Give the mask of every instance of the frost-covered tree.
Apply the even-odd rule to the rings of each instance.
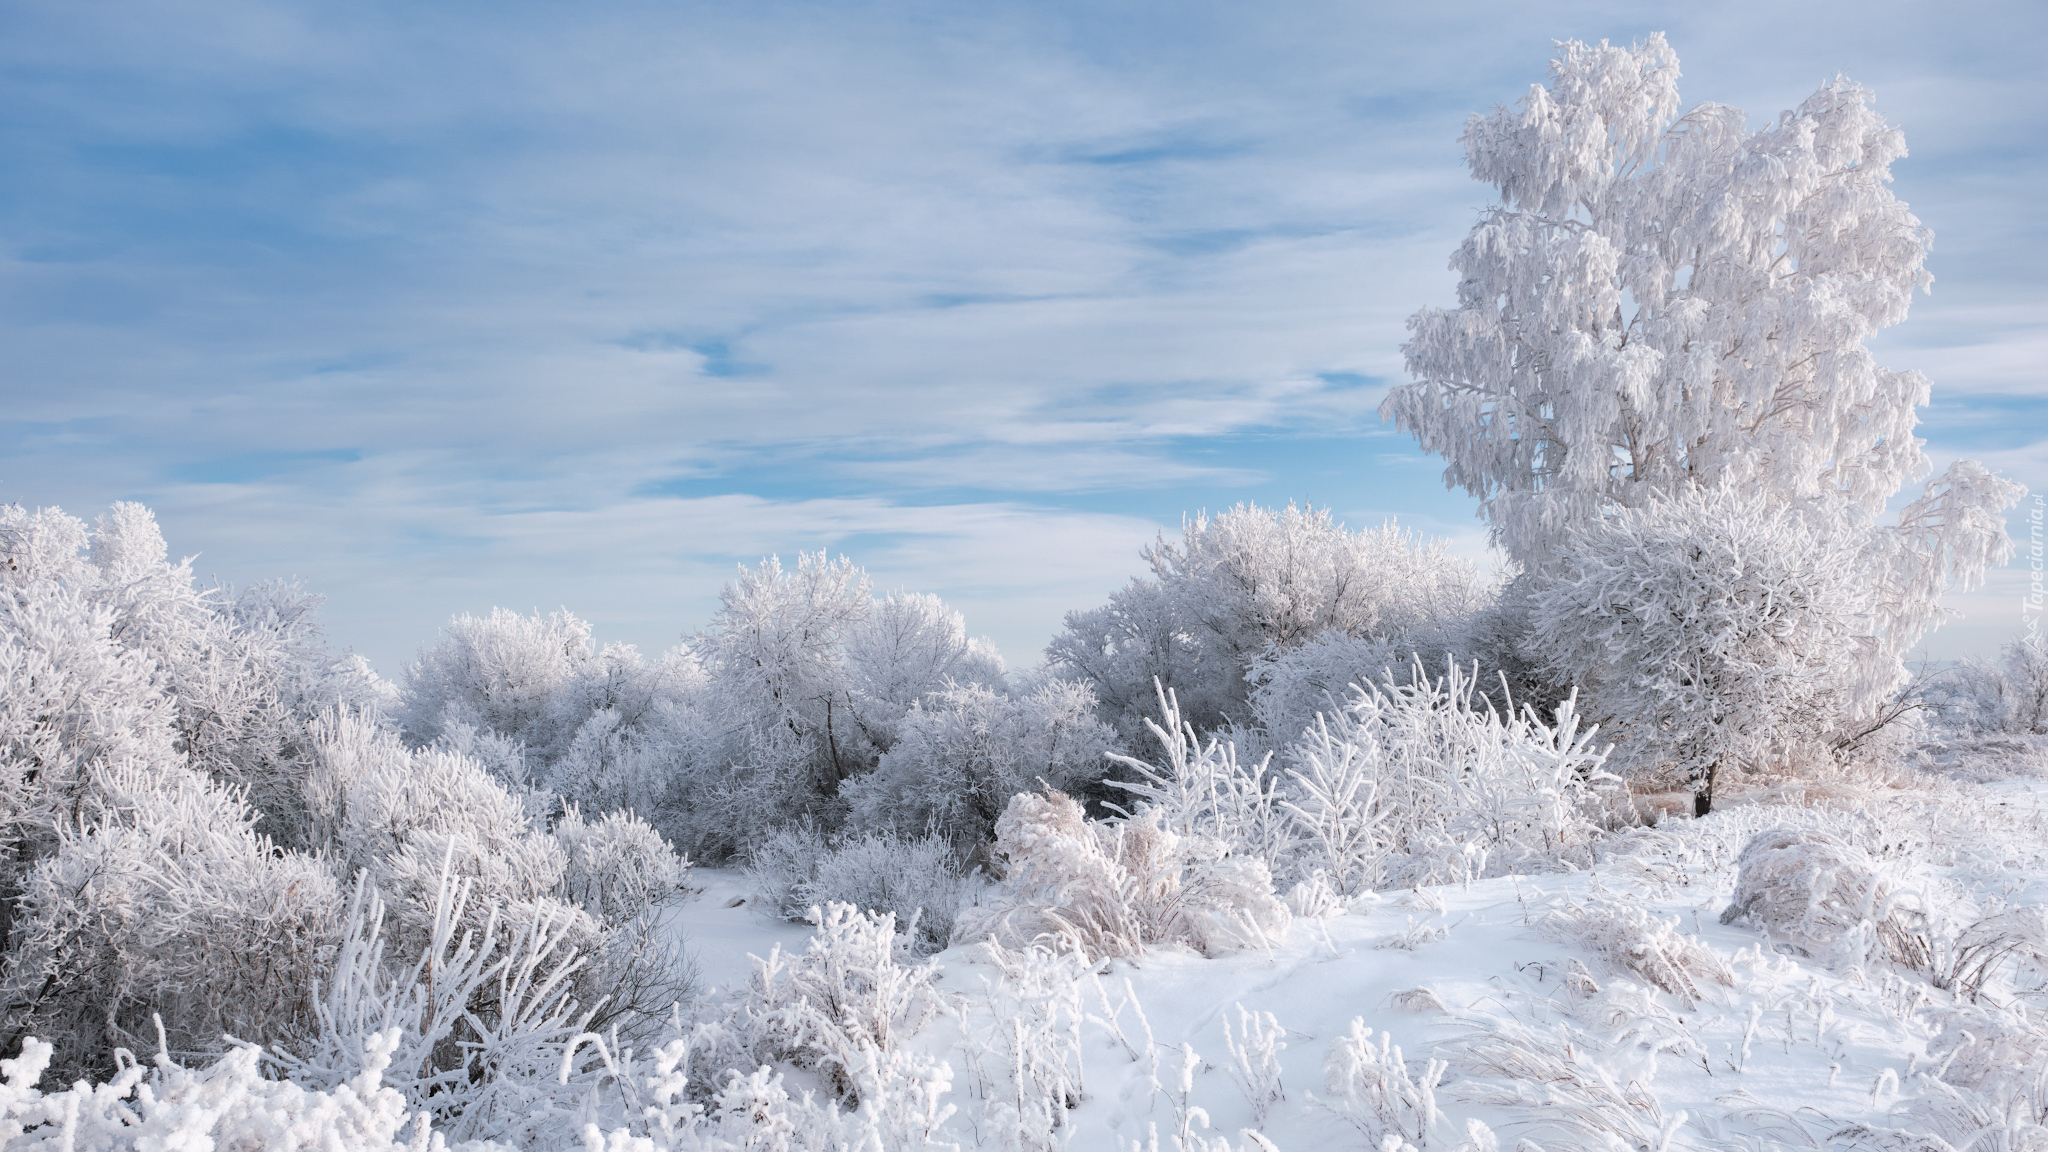
[[[946,838],[962,856],[975,856],[993,839],[995,823],[1014,794],[1046,788],[1067,791],[1091,787],[1103,774],[1113,734],[1093,716],[1094,697],[1083,683],[1053,681],[1010,697],[976,684],[950,688],[925,697],[904,715],[900,738],[870,774],[848,783],[845,793],[854,827],[913,836],[928,829]]]
[[[568,685],[588,675],[599,657],[589,624],[566,610],[530,617],[495,607],[487,617],[460,614],[449,622],[435,646],[424,649],[406,670],[405,703],[400,718],[409,740],[428,744],[460,725],[494,732],[517,741],[543,762],[554,758],[573,735],[574,723],[565,731],[557,698]]]
[[[1448,554],[1444,541],[1427,541],[1390,523],[1377,529],[1349,532],[1324,509],[1264,509],[1245,503],[1212,518],[1203,514],[1185,523],[1179,542],[1162,537],[1143,552],[1152,577],[1134,579],[1101,609],[1068,614],[1065,631],[1046,650],[1053,670],[1092,683],[1102,703],[1102,713],[1130,747],[1143,743],[1145,719],[1157,700],[1155,681],[1176,692],[1184,717],[1206,731],[1230,721],[1250,724],[1249,696],[1260,665],[1330,633],[1375,643],[1405,668],[1410,647],[1438,657],[1466,617],[1486,599],[1483,586],[1469,564]],[[1374,675],[1379,667],[1364,667],[1351,675]]]
[[[59,511],[0,507],[0,1050],[13,1050],[31,1029],[54,1039],[66,1073],[104,1062],[113,1044],[138,1045],[155,1014],[182,1051],[218,1047],[222,1030],[265,1039],[304,1023],[311,980],[332,952],[338,913],[335,883],[320,861],[301,852],[310,828],[303,785],[312,761],[308,727],[323,707],[377,704],[381,688],[359,661],[333,660],[310,617],[314,600],[285,585],[260,586],[241,593],[195,587],[188,563],[172,563],[152,515],[139,505],[119,504],[92,527]]]
[[[1575,675],[1602,730],[1621,739],[1619,760],[1637,768],[1671,767],[1689,781],[1698,815],[1709,812],[1723,769],[1755,767],[1802,739],[1823,737],[1836,717],[1855,711],[1854,677],[1844,673],[1869,660],[1872,588],[1863,575],[1863,535],[1825,517],[1775,505],[1764,494],[1715,489],[1652,501],[1567,533],[1566,548],[1535,594],[1535,645],[1561,674]]]
[[[797,800],[831,797],[841,781],[863,768],[868,753],[851,706],[845,666],[845,640],[873,611],[867,575],[843,556],[835,562],[822,553],[800,555],[796,570],[787,572],[773,556],[725,587],[711,627],[699,639],[734,724],[748,747],[744,759],[787,767],[799,777],[775,781],[774,787]]]
[[[1996,662],[1981,657],[1964,660],[1934,681],[1925,695],[1950,725],[1965,731],[1990,734],[2048,736],[2048,644],[2037,633],[2007,643]]]
[[[1414,381],[1391,392],[1381,412],[1449,462],[1444,479],[1478,497],[1496,542],[1533,575],[1570,561],[1568,531],[1685,491],[1721,487],[1765,493],[1772,502],[1867,526],[1905,482],[1930,470],[1913,431],[1930,386],[1923,375],[1880,367],[1865,344],[1879,329],[1905,320],[1912,292],[1932,283],[1923,266],[1932,235],[1889,190],[1891,163],[1905,155],[1903,136],[1872,109],[1872,93],[1840,77],[1754,133],[1740,110],[1709,103],[1679,114],[1678,59],[1660,34],[1630,48],[1567,42],[1552,64],[1550,86],[1534,86],[1520,104],[1469,120],[1463,139],[1472,173],[1500,193],[1454,256],[1459,306],[1416,313],[1404,352]],[[1944,586],[1970,583],[2007,554],[2000,515],[2018,489],[1963,461],[1938,478],[1893,528],[1868,527],[1861,577],[1873,591],[1870,657],[1856,664],[1856,697],[1890,691],[1903,676],[1898,658],[1934,620]]]
[[[932,594],[897,593],[876,601],[865,619],[848,633],[845,646],[850,701],[870,740],[885,750],[894,743],[903,714],[926,695],[957,685],[982,685],[1001,692],[1005,683],[1005,665],[990,640],[968,636],[963,616]]]

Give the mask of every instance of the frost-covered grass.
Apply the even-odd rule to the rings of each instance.
[[[586,1120],[592,1147],[636,1150],[738,1147],[1267,1149],[1676,1149],[2048,1147],[2048,1029],[2040,1024],[2048,985],[2036,921],[2048,890],[2048,782],[2020,777],[1989,785],[1934,779],[1831,806],[1733,804],[1703,820],[1677,820],[1608,837],[1590,868],[1362,896],[1334,916],[1296,918],[1263,946],[1205,956],[1191,946],[1156,945],[1120,959],[985,943],[955,946],[924,964],[889,946],[881,920],[832,911],[806,953],[779,918],[730,904],[740,884],[713,872],[671,923],[702,925],[701,941],[757,952],[753,978],[703,997],[643,1049],[590,1036],[577,1048],[547,1107]],[[69,1123],[83,1146],[122,1147],[145,1132],[208,1132],[225,1148],[262,1126],[335,1125],[343,1148],[425,1147],[401,1096],[363,1074],[326,1092],[267,1084],[252,1057],[232,1054],[209,1070],[139,1069],[90,1095],[19,1082],[33,1063],[10,1065],[3,1124],[44,1125],[22,1138],[56,1147]],[[1723,921],[1761,834],[1763,844],[1856,844],[1807,868],[1751,870],[1774,881],[1777,907],[1804,889],[1820,911],[1796,920],[1760,909]],[[1896,952],[1878,932],[1885,899],[1842,879],[1846,861],[1880,872],[1893,892],[1911,884],[1923,954]]]

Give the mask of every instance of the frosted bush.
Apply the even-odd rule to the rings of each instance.
[[[1448,1067],[1445,1062],[1431,1058],[1412,1070],[1402,1051],[1384,1031],[1374,1040],[1373,1029],[1365,1026],[1362,1018],[1353,1018],[1347,1033],[1337,1038],[1324,1059],[1324,1097],[1312,1097],[1358,1129],[1374,1145],[1391,1138],[1393,1148],[1409,1140],[1423,1147],[1442,1120],[1435,1093]]]
[[[658,930],[652,916],[655,903],[676,890],[687,876],[687,865],[649,825],[629,813],[613,813],[593,823],[566,809],[554,835],[536,826],[532,797],[513,793],[477,759],[445,748],[407,749],[395,736],[361,717],[337,715],[320,725],[319,764],[308,780],[321,799],[310,806],[344,865],[368,876],[391,906],[404,949],[421,948],[440,906],[444,870],[471,885],[467,928],[478,929],[493,914],[515,929],[544,923],[587,962],[576,991],[594,1007],[602,1000],[597,1021],[640,1033],[677,999],[690,996],[694,979],[677,943]]]
[[[1548,724],[1527,709],[1506,717],[1475,692],[1474,680],[1452,664],[1441,679],[1416,672],[1406,681],[1354,687],[1350,700],[1280,754],[1293,785],[1285,803],[1302,840],[1291,869],[1303,877],[1319,872],[1342,894],[1387,887],[1414,887],[1516,872],[1578,867],[1590,862],[1591,846],[1602,833],[1602,790],[1614,782],[1602,769],[1604,753],[1593,745],[1595,730],[1583,728],[1569,698]]]
[[[572,806],[598,811],[629,809],[645,814],[659,812],[665,791],[664,773],[673,766],[666,762],[669,749],[658,739],[630,728],[618,710],[607,708],[592,713],[576,729],[561,756],[545,769],[541,787]]]
[[[288,583],[261,584],[242,590],[197,587],[188,560],[173,562],[153,515],[142,505],[117,502],[91,529],[54,508],[29,514],[14,506],[0,508],[0,584],[15,611],[0,617],[0,667],[22,706],[42,716],[38,752],[51,753],[50,740],[84,738],[45,762],[49,788],[61,790],[76,783],[68,769],[105,751],[105,737],[125,729],[145,743],[156,740],[145,712],[169,722],[169,746],[141,757],[152,764],[181,764],[241,793],[258,810],[258,828],[287,849],[308,846],[299,783],[309,763],[305,727],[323,708],[379,706],[387,692],[360,660],[337,659],[327,649],[315,614],[319,599]],[[106,697],[109,656],[147,675],[126,678],[122,701]],[[70,708],[93,696],[103,715],[84,728],[62,718]],[[0,703],[0,740],[10,727]]]
[[[1597,896],[1583,905],[1568,901],[1544,916],[1539,925],[1548,935],[1599,955],[1612,965],[1696,1006],[1710,985],[1733,986],[1735,978],[1730,962],[1699,939],[1680,933],[1676,920],[1655,917],[1638,905]]]
[[[1669,768],[1690,782],[1697,814],[1707,814],[1723,772],[1759,769],[1800,742],[1825,740],[1834,728],[1868,712],[1903,684],[1903,669],[1870,637],[1871,593],[1862,555],[1871,546],[1860,526],[1782,504],[1755,490],[1711,489],[1664,496],[1573,530],[1563,552],[1535,590],[1533,642],[1556,675],[1581,685],[1597,718],[1620,743],[1620,759],[1640,773]]]
[[[512,793],[478,759],[442,748],[406,749],[394,734],[359,716],[337,716],[320,728],[320,764],[308,783],[322,798],[314,807],[314,825],[331,830],[330,844],[345,869],[367,871],[414,942],[434,918],[444,867],[474,884],[473,919],[492,909],[512,915],[567,913],[589,946],[599,925],[579,908],[560,908],[569,861],[562,841],[535,827],[526,798]]]
[[[309,1021],[308,989],[336,952],[341,908],[336,884],[316,859],[277,849],[251,828],[256,815],[236,798],[187,768],[130,766],[104,773],[81,824],[62,834],[56,852],[40,860],[19,891],[14,938],[0,975],[7,1038],[39,1033],[56,1041],[59,1071],[68,1076],[90,1067],[115,1045],[141,1046],[157,1013],[180,1052],[218,1052],[224,1032],[261,1042],[288,1035]]]
[[[591,824],[570,808],[552,830],[568,859],[558,896],[596,921],[599,939],[577,938],[567,942],[589,951],[590,963],[580,989],[591,998],[602,997],[595,1023],[623,1029],[629,1039],[642,1039],[677,1001],[695,998],[698,988],[695,966],[678,935],[662,928],[660,904],[683,890],[691,867],[651,826],[630,812],[613,812]]]
[[[1721,916],[1722,923],[1746,922],[1808,954],[1834,958],[1839,944],[1856,944],[1858,930],[1867,923],[1882,957],[1917,967],[1927,966],[1928,910],[1920,893],[1906,885],[1898,871],[1859,848],[1823,831],[1775,829],[1756,834],[1740,851],[1734,899]],[[1867,958],[1861,955],[1841,958],[1858,964]]]
[[[565,853],[566,864],[561,886],[564,898],[605,924],[624,924],[649,912],[656,904],[679,891],[688,881],[691,866],[649,824],[630,811],[612,811],[594,822],[587,822],[570,806],[551,831]]]
[[[80,1082],[61,1092],[41,1093],[34,1086],[50,1061],[51,1047],[39,1039],[25,1040],[20,1057],[0,1062],[0,1145],[23,1152],[71,1152],[75,1149],[260,1149],[269,1152],[440,1152],[444,1140],[398,1091],[380,1082],[399,1039],[393,1032],[369,1036],[360,1055],[361,1073],[329,1090],[312,1090],[293,1082],[265,1078],[258,1069],[263,1053],[256,1047],[236,1048],[205,1069],[188,1070],[160,1051],[152,1069],[136,1063],[123,1051],[120,1069],[106,1084]],[[473,1143],[467,1152],[511,1152],[501,1144]]]
[[[815,875],[796,888],[797,897],[815,906],[838,902],[894,916],[913,952],[924,956],[946,948],[958,915],[979,886],[975,879],[961,873],[945,840],[934,837],[907,839],[887,833],[851,837],[821,859]]]
[[[570,942],[579,913],[561,907],[533,909],[520,921],[493,907],[473,908],[471,881],[444,870],[423,945],[415,952],[388,935],[384,904],[366,880],[358,880],[341,945],[329,975],[315,982],[314,1028],[272,1056],[295,1080],[326,1090],[363,1076],[374,1037],[390,1036],[379,1069],[413,1107],[428,1110],[456,1136],[502,1135],[519,1140],[573,1130],[560,1087],[578,1036],[587,1031],[595,1008],[578,1005],[575,978],[586,963]]]
[[[905,965],[895,955],[896,926],[892,915],[867,913],[845,903],[812,910],[816,929],[803,955],[788,961],[777,947],[766,960],[757,958],[744,1016],[756,1052],[815,1071],[842,1101],[857,1102],[861,1070],[867,1066],[869,1052],[885,1056],[897,1051],[900,1041],[916,1033],[939,1008],[932,986],[938,971],[928,963]]]
[[[554,704],[557,692],[582,674],[598,655],[589,624],[565,610],[531,617],[496,607],[487,617],[460,614],[449,621],[436,645],[421,650],[416,660],[407,666],[400,722],[414,744],[430,744],[455,724],[502,734],[551,759],[569,739]]]
[[[811,905],[799,898],[799,889],[816,877],[822,860],[831,850],[827,837],[809,820],[784,827],[756,842],[748,852],[744,872],[757,903],[785,920],[802,921]]]
[[[987,904],[962,913],[955,942],[992,940],[1014,947],[1045,941],[1092,956],[1137,956],[1152,944],[1183,944],[1208,955],[1270,944],[1285,930],[1291,916],[1274,893],[1270,875],[1259,861],[1232,856],[1221,842],[1198,836],[1181,836],[1161,826],[1156,812],[1149,809],[1126,821],[1089,822],[1079,804],[1060,792],[1014,796],[998,823],[995,854],[1008,870]]]
[[[792,923],[807,920],[812,908],[840,901],[873,912],[893,914],[912,951],[925,956],[945,948],[959,910],[971,900],[980,883],[960,867],[948,842],[936,836],[904,837],[888,831],[849,835],[833,843],[808,824],[784,829],[757,847],[751,854],[747,874],[760,905]]]
[[[1934,682],[1927,693],[1945,721],[1954,728],[1973,733],[2048,736],[2048,642],[2037,636],[2013,640],[2002,649],[1998,662],[1977,658],[1966,659]]]
[[[1347,531],[1327,510],[1292,506],[1277,510],[1244,504],[1212,517],[1201,515],[1184,522],[1179,541],[1162,536],[1142,553],[1152,575],[1134,579],[1101,609],[1068,614],[1063,632],[1046,650],[1056,672],[1090,682],[1101,700],[1101,714],[1131,751],[1145,743],[1144,721],[1153,708],[1156,682],[1176,691],[1186,720],[1205,733],[1250,720],[1251,686],[1261,666],[1285,660],[1282,654],[1329,634],[1371,639],[1397,652],[1441,652],[1442,637],[1455,632],[1488,595],[1470,564],[1448,554],[1445,541],[1425,540],[1390,522],[1377,529]]]
[[[1082,683],[1051,681],[1012,696],[980,685],[949,686],[925,696],[900,718],[896,743],[884,754],[873,772],[848,781],[841,789],[852,827],[914,836],[931,830],[950,841],[963,856],[985,851],[997,819],[1011,795],[1044,787],[1072,790],[1093,784],[1101,776],[1113,734],[1092,716],[1095,702],[1091,690]]]

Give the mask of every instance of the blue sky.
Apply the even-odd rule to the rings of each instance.
[[[1668,34],[1684,65],[1683,94],[1774,116],[1839,70],[1870,86],[1911,146],[1895,187],[1936,234],[1935,292],[1878,342],[1883,361],[1936,381],[1923,432],[1937,462],[1972,456],[2048,492],[2048,290],[2038,192],[2048,174],[2048,25],[2038,4],[1087,4],[191,2],[0,4],[0,497],[90,515],[117,498],[147,501],[201,572],[238,581],[293,574],[327,595],[329,632],[391,674],[454,611],[567,606],[597,623],[600,636],[659,650],[704,623],[735,563],[825,547],[854,556],[883,587],[938,591],[1018,664],[1031,664],[1067,609],[1093,606],[1138,569],[1137,548],[1186,511],[1292,498],[1329,506],[1355,526],[1395,515],[1484,559],[1473,503],[1375,416],[1411,312],[1452,301],[1447,259],[1489,194],[1466,176],[1457,139],[1463,120],[1540,82],[1554,41]],[[1937,656],[1991,648],[2020,629],[2025,553],[1932,642]]]

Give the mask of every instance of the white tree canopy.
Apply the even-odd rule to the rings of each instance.
[[[1470,119],[1463,140],[1474,177],[1497,187],[1502,202],[1485,213],[1451,261],[1461,278],[1456,309],[1417,312],[1404,351],[1414,382],[1393,390],[1381,412],[1449,461],[1445,480],[1480,497],[1497,542],[1528,569],[1549,563],[1566,527],[1691,486],[1755,486],[1784,501],[1845,503],[1874,515],[1905,482],[1929,471],[1913,426],[1930,384],[1922,374],[1878,366],[1864,341],[1906,317],[1911,292],[1932,282],[1924,266],[1932,235],[1886,187],[1905,140],[1874,111],[1872,93],[1839,76],[1762,130],[1749,132],[1743,111],[1710,102],[1679,116],[1678,60],[1660,33],[1631,48],[1566,42],[1542,85],[1515,106]]]

